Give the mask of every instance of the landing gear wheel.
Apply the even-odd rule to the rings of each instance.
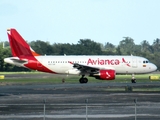
[[[79,81],[81,83],[87,83],[88,81],[88,79],[86,78],[80,78]]]
[[[79,81],[81,83],[83,83],[83,78],[80,78]]]
[[[83,82],[86,83],[88,82],[88,79],[87,78],[83,78]]]
[[[132,81],[132,83],[136,83],[136,80],[133,73],[132,75],[131,83]]]
[[[132,83],[136,83],[136,79],[132,79],[131,81]]]

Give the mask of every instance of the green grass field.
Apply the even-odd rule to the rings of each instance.
[[[67,76],[53,75],[53,77],[47,78],[28,78],[8,79],[4,78],[6,79],[0,79],[0,82],[3,83],[10,83],[15,84],[13,83],[18,84],[16,83],[23,84],[37,84],[58,83],[62,83],[62,79],[65,78],[65,83],[79,83],[79,80],[80,76],[75,76],[77,75],[73,76],[73,75],[66,77]],[[114,80],[98,80],[92,77],[88,77],[89,81],[89,82],[93,83],[102,82],[113,82],[126,83],[130,83],[131,81],[131,75],[116,75],[116,79]],[[138,83],[139,82],[159,82],[160,80],[160,79],[157,80],[151,80],[150,81],[149,76],[158,76],[160,78],[160,74],[142,74],[140,75],[135,75],[135,77]],[[8,74],[41,74],[41,72],[1,72],[0,75],[4,75],[4,76]]]

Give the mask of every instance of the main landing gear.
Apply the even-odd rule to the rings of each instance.
[[[136,80],[133,73],[132,75],[131,83],[132,81],[132,83],[136,83]]]
[[[79,80],[80,83],[87,83],[88,81],[88,79],[83,77],[85,76],[83,74],[82,76]]]

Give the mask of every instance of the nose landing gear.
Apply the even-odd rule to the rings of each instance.
[[[132,81],[132,83],[136,83],[136,80],[133,73],[132,75],[131,83]]]

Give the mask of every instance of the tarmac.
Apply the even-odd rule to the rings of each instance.
[[[153,90],[160,87],[160,82],[154,82],[138,83],[134,84],[130,83],[107,83],[103,82],[101,83],[74,84],[68,84],[64,83],[60,84],[49,84],[15,85],[0,85],[0,120],[41,120],[39,119],[48,120],[98,120],[143,120],[160,120],[160,91],[155,91]],[[138,91],[125,91],[126,87],[136,88]],[[151,91],[146,91],[144,92],[139,89],[154,89]]]

